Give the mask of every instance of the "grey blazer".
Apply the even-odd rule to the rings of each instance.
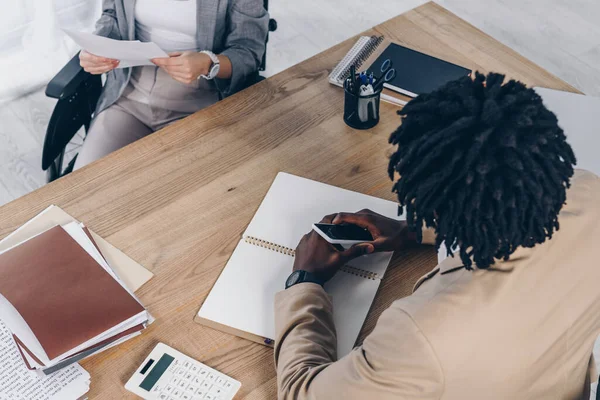
[[[215,79],[215,83],[223,98],[241,89],[247,77],[258,70],[264,53],[269,17],[263,6],[263,0],[197,0],[197,40],[199,48],[212,51],[228,57],[232,64],[232,76],[229,80]],[[96,24],[96,34],[119,40],[135,40],[134,8],[135,0],[103,0],[103,12]],[[131,75],[131,68],[111,70],[96,108],[96,115],[111,105],[120,97],[128,83]]]

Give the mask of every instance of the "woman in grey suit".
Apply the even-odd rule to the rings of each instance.
[[[96,25],[96,34],[118,40],[154,41],[171,57],[151,60],[156,65],[118,69],[119,60],[106,59],[83,51],[79,54],[81,66],[88,72],[94,74],[109,73],[95,112],[95,116],[75,165],[76,169],[201,109],[242,88],[246,79],[257,71],[264,53],[269,18],[261,0],[103,0],[103,13]]]

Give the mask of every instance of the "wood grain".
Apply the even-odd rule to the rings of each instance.
[[[277,173],[283,171],[364,193],[392,200],[391,185],[386,175],[387,157],[391,150],[387,143],[388,136],[399,123],[395,107],[382,103],[382,117],[378,126],[368,131],[354,131],[342,122],[342,91],[326,82],[328,73],[356,40],[352,38],[209,108],[195,114],[108,156],[91,165],[0,208],[1,238],[50,204],[57,204],[155,273],[155,277],[137,293],[157,321],[141,336],[81,363],[92,375],[91,398],[110,399],[131,397],[122,386],[159,340],[243,382],[239,398],[258,399],[275,399],[275,375],[272,349],[193,323],[193,318],[218,276]],[[434,3],[430,3],[390,20],[368,32],[383,34],[402,44],[482,71],[499,70],[528,84],[574,91],[576,90]],[[394,299],[409,294],[413,283],[435,265],[435,253],[430,247],[398,255],[386,277],[363,332],[371,331],[378,316]]]

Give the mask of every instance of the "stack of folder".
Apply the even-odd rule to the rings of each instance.
[[[141,303],[110,267],[91,233],[80,222],[72,222],[64,225],[57,225],[39,234],[0,252],[0,318],[9,330],[28,369],[48,374],[103,350],[121,343],[140,334],[153,319]]]

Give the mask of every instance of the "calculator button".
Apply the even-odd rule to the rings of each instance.
[[[210,381],[214,381],[216,380],[216,376],[215,374],[211,372],[211,373],[208,374],[208,380]]]
[[[189,383],[183,379],[181,379],[177,385],[178,388],[183,390],[184,389],[188,386]]]
[[[192,383],[196,386],[200,386],[203,381],[204,380],[198,377],[195,377],[192,381]]]
[[[226,380],[223,386],[226,391],[228,391],[232,389],[233,385],[231,381]]]
[[[192,363],[191,362],[186,360],[182,364],[182,366],[186,371],[189,370],[192,365]]]
[[[199,372],[200,368],[197,364],[192,364],[192,365],[189,370],[191,372],[194,374],[197,374]]]
[[[205,390],[206,391],[210,390],[211,384],[208,380],[206,380],[201,384],[201,388]]]
[[[164,392],[168,393],[169,394],[174,390],[174,386],[171,384],[167,384],[164,390]]]
[[[215,400],[215,398],[212,394],[208,393],[207,393],[204,398],[206,400]]]
[[[181,389],[177,388],[176,389],[175,388],[171,394],[171,396],[177,399],[179,399],[181,396],[183,392]]]
[[[159,393],[163,391],[163,385],[159,384],[155,384],[151,391],[151,393],[155,393],[155,394]]]
[[[210,388],[209,393],[210,393],[216,396],[222,395],[224,391],[223,388],[220,387],[216,385],[214,385]]]
[[[185,375],[186,371],[186,370],[181,367],[178,367],[175,373],[175,375],[179,377],[183,377]]]
[[[186,392],[194,394],[196,392],[197,388],[197,387],[193,385],[189,385],[186,389]]]
[[[158,397],[159,400],[167,400],[169,398],[169,394],[165,392],[161,393]]]
[[[180,380],[180,379],[175,376],[170,380],[169,384],[170,383],[173,386],[177,386]]]
[[[192,395],[189,393],[183,393],[181,397],[182,400],[190,400],[192,399]]]
[[[175,359],[169,366],[166,371],[167,372],[174,373],[177,368],[178,368],[179,364],[178,364]]]
[[[194,374],[193,374],[189,372],[185,374],[185,380],[189,382],[190,381],[194,378]]]
[[[199,376],[203,378],[205,378],[208,374],[207,370],[205,369],[200,369],[202,370],[198,373],[198,377]]]

